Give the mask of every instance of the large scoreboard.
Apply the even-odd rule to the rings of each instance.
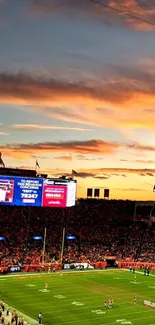
[[[54,207],[70,207],[75,205],[76,197],[76,186],[77,184],[75,180],[42,178],[37,177],[33,178],[29,177],[5,176],[1,175],[0,178],[0,205],[23,206],[31,206]]]

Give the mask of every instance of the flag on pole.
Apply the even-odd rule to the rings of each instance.
[[[72,168],[72,177],[76,176],[77,175],[79,174],[74,170]]]
[[[2,158],[2,153],[0,151],[0,166],[5,168],[5,165]]]
[[[40,166],[37,159],[36,160],[36,168],[40,168]]]

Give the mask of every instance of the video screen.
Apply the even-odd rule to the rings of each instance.
[[[39,178],[26,178],[14,177],[0,176],[0,204],[3,205],[30,206],[41,206],[42,196],[43,180]]]
[[[30,178],[22,177],[4,176],[0,176],[0,205],[6,205],[27,206],[31,206],[54,207],[70,207],[75,205],[76,197],[76,181],[65,180],[57,179]]]
[[[0,202],[5,202],[12,203],[14,198],[14,180],[4,179],[0,179]]]
[[[66,207],[67,199],[67,185],[68,183],[64,181],[64,182],[62,181],[46,179],[45,181],[44,179],[43,192],[42,206],[47,207]]]

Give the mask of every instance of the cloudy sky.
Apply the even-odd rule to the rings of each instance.
[[[78,196],[85,196],[87,187],[102,188],[110,188],[112,198],[144,199],[151,200],[155,198],[152,190],[155,174],[155,20],[155,0],[98,0],[102,4],[109,5],[113,10],[88,0],[0,0],[0,149],[6,166],[19,167],[34,167],[37,157],[42,171],[46,172],[51,176],[57,176],[63,174],[70,174],[72,169],[78,171]],[[118,12],[120,10],[131,15],[124,15]],[[131,17],[136,16],[141,17],[142,21]],[[146,20],[153,24],[148,24]]]

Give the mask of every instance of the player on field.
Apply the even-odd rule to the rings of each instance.
[[[136,299],[136,295],[134,295],[134,304],[136,304],[137,300]]]
[[[104,307],[106,310],[107,306],[107,302],[108,301],[104,300]]]
[[[112,303],[110,298],[109,301],[109,308],[112,308]]]
[[[136,275],[134,275],[134,279],[136,282]]]
[[[45,285],[45,290],[49,289],[48,288],[48,282],[46,282]]]
[[[111,301],[112,307],[114,307],[114,300],[112,298]]]

